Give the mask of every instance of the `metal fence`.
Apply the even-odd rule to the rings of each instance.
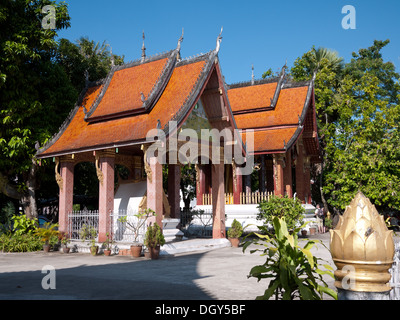
[[[212,209],[207,210],[195,210],[181,211],[181,229],[186,237],[212,237],[212,232],[213,218]],[[124,210],[112,212],[110,214],[109,234],[113,241],[124,243],[124,242],[131,243],[135,240],[134,232],[128,227],[128,223],[137,223],[138,219],[136,211]],[[95,228],[98,232],[99,222],[99,211],[73,211],[68,216],[68,230],[71,240],[82,240],[80,236],[80,230],[85,226],[89,228]],[[139,231],[137,241],[143,242],[146,231],[146,224],[143,224]],[[122,221],[126,217],[126,222]]]
[[[181,229],[186,237],[212,237],[212,233],[213,219],[212,209],[208,210],[187,210],[181,211]]]
[[[71,240],[80,240],[80,231],[84,225],[90,228],[95,228],[98,232],[99,218],[99,213],[96,209],[96,211],[74,211],[68,214],[68,233],[70,236]]]
[[[114,212],[110,215],[111,219],[110,226],[110,231],[112,235],[112,239],[117,242],[128,242],[132,243],[135,239],[135,235],[133,230],[128,225],[137,225],[139,218],[135,215],[137,215],[137,211],[125,210],[122,210]],[[143,243],[146,230],[146,224],[145,222],[139,230],[138,235],[136,240]],[[125,222],[123,221],[125,217]]]
[[[122,210],[110,213],[110,218],[109,233],[112,239],[117,242],[134,242],[134,232],[126,225],[130,223],[134,224],[139,219],[135,216],[138,212],[134,211]],[[94,228],[98,234],[99,220],[99,211],[73,211],[68,216],[68,230],[71,240],[82,240],[80,236],[80,230],[85,226],[88,228]],[[146,226],[145,224],[140,228],[137,240],[143,242],[144,237],[146,230]],[[122,219],[126,217],[126,223]]]
[[[395,244],[395,247],[394,262],[390,271],[392,277],[390,283],[391,288],[392,286],[392,290],[390,292],[390,299],[393,300],[400,300],[400,243],[398,240]]]

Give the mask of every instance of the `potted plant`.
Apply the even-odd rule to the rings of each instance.
[[[165,244],[165,239],[164,237],[161,229],[157,223],[154,223],[154,225],[149,225],[146,232],[144,244],[148,247],[151,257],[151,259],[158,259],[160,250],[160,246],[161,246]]]
[[[68,243],[70,243],[70,240],[67,234],[65,233],[60,233],[61,237],[60,239],[62,248],[64,253],[69,253],[70,249],[68,246]]]
[[[240,243],[239,237],[241,236],[243,232],[243,228],[240,222],[235,219],[234,219],[230,228],[227,233],[229,241],[231,242],[232,247],[239,247],[239,241]]]
[[[151,209],[145,209],[145,210],[134,215],[135,219],[132,221],[128,221],[128,217],[126,216],[119,218],[118,221],[124,224],[129,230],[133,231],[134,235],[134,241],[131,246],[131,255],[134,257],[140,257],[141,255],[142,250],[143,246],[143,243],[139,242],[140,229],[141,230],[142,229],[146,222],[149,217],[154,215],[156,213]]]
[[[93,256],[97,255],[98,250],[99,248],[100,247],[96,245],[97,230],[93,227],[89,227],[88,225],[84,224],[81,229],[79,233],[82,240],[82,241],[89,240],[90,242],[90,251]]]
[[[307,230],[306,229],[302,229],[301,232],[302,237],[306,237],[307,233]]]
[[[42,242],[43,242],[43,249],[45,252],[49,252],[51,247],[50,240],[58,235],[58,231],[56,229],[58,226],[58,224],[53,224],[49,222],[46,222],[42,228],[37,228],[35,232],[36,235],[40,237]]]
[[[111,238],[110,240],[109,233],[106,233],[106,240],[107,241],[103,242],[103,249],[104,247],[103,251],[105,256],[110,256],[111,254],[111,246],[114,242]]]

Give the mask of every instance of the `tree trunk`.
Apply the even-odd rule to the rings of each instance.
[[[30,219],[38,217],[35,194],[37,165],[32,159],[32,164],[27,176],[26,181],[27,191],[25,192],[18,191],[16,187],[10,184],[6,176],[4,176],[0,171],[0,192],[13,199],[19,200],[19,201],[23,208],[25,215]]]

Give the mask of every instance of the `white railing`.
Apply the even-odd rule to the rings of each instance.
[[[400,242],[396,242],[395,245],[394,262],[390,271],[392,278],[391,276],[390,286],[393,288],[390,292],[390,299],[393,300],[400,300]]]
[[[95,228],[98,232],[99,217],[99,213],[96,209],[96,211],[73,211],[69,213],[68,218],[68,233],[71,240],[80,240],[80,231],[85,224],[89,228]]]
[[[131,243],[135,240],[135,236],[133,230],[129,229],[127,226],[128,223],[132,224],[136,224],[138,222],[138,218],[135,215],[138,213],[136,211],[126,210],[119,210],[111,214],[110,231],[111,231],[112,239],[117,242],[127,242]],[[143,243],[146,230],[146,223],[144,223],[140,229],[138,236],[136,240]],[[126,217],[126,222],[122,222],[121,219]]]
[[[207,237],[205,238],[212,237],[213,216],[212,210],[185,210],[181,212],[181,229],[186,237]]]
[[[258,204],[263,201],[269,201],[270,197],[274,196],[273,195],[273,192],[260,192],[256,191],[258,192],[248,192],[250,193],[240,192],[239,198],[240,196],[240,204]],[[203,194],[203,205],[212,205],[212,194]],[[233,193],[225,193],[225,204],[234,204],[233,195]]]
[[[127,221],[133,223],[139,219],[134,215],[138,213],[134,211],[119,210],[121,211],[110,212],[110,223],[108,233],[109,231],[110,238],[117,242],[133,242],[135,237],[133,231],[126,227],[126,223],[121,222],[120,218],[126,217]],[[68,233],[71,240],[82,240],[80,237],[80,230],[85,226],[89,228],[95,228],[98,232],[99,220],[99,211],[74,211],[69,213],[68,218]],[[145,223],[139,231],[138,241],[143,241],[146,230]]]

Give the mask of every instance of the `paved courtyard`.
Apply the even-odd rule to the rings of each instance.
[[[267,285],[266,281],[257,282],[255,278],[246,278],[252,266],[263,263],[264,259],[257,254],[243,253],[241,248],[227,247],[208,251],[179,254],[172,256],[162,256],[159,260],[135,259],[128,256],[93,256],[81,253],[64,254],[59,252],[49,253],[40,252],[30,253],[0,253],[0,299],[4,300],[23,299],[72,299],[95,300],[101,299],[148,300],[252,300],[263,293]],[[44,266],[53,266],[55,271],[55,289],[42,289],[42,280],[49,274],[41,272]],[[320,245],[313,252],[316,256],[324,259],[333,266],[329,252],[324,246]],[[314,236],[321,239],[327,246],[329,241],[329,233]],[[332,289],[334,280],[328,277],[327,282]]]

